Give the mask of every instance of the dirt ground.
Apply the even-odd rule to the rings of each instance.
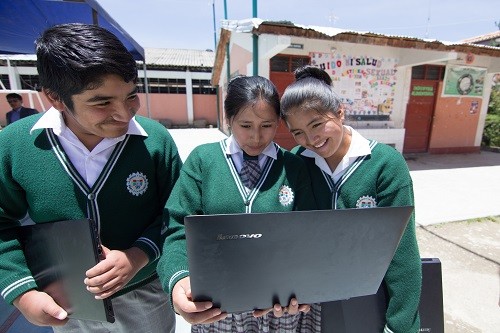
[[[500,216],[492,217],[424,226],[417,227],[417,237],[422,258],[439,258],[442,266],[443,286],[443,300],[445,319],[445,333],[500,333]]]

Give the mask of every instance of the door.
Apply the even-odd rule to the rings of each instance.
[[[407,107],[405,122],[405,135],[403,153],[420,153],[427,152],[428,148],[435,105],[438,82],[426,80],[412,80],[411,84],[409,101]]]
[[[308,57],[288,55],[278,55],[270,59],[270,80],[273,82],[277,89],[280,97],[282,96],[287,86],[295,81],[294,74],[295,69],[310,63],[310,58]],[[297,145],[286,125],[281,119],[278,127],[274,141],[284,148],[289,150]]]

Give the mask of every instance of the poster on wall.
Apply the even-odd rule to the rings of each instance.
[[[347,120],[356,121],[390,121],[392,116],[396,82],[397,62],[396,58],[366,56],[318,52],[310,52],[311,64],[324,70],[331,76],[333,89],[341,99],[345,107]]]
[[[483,91],[484,81],[487,69],[461,66],[447,66],[446,68],[444,80],[444,87],[442,95],[445,97],[460,97],[465,96],[482,97]]]

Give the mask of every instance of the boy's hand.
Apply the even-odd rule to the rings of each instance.
[[[67,312],[55,302],[53,298],[46,293],[34,290],[30,290],[16,298],[13,303],[16,308],[21,312],[28,321],[38,326],[62,326],[68,321]]]

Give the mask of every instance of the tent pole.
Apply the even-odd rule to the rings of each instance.
[[[143,64],[144,76],[144,89],[146,96],[146,105],[148,118],[151,118],[150,106],[149,87],[147,75],[147,68],[145,60],[144,60]]]

